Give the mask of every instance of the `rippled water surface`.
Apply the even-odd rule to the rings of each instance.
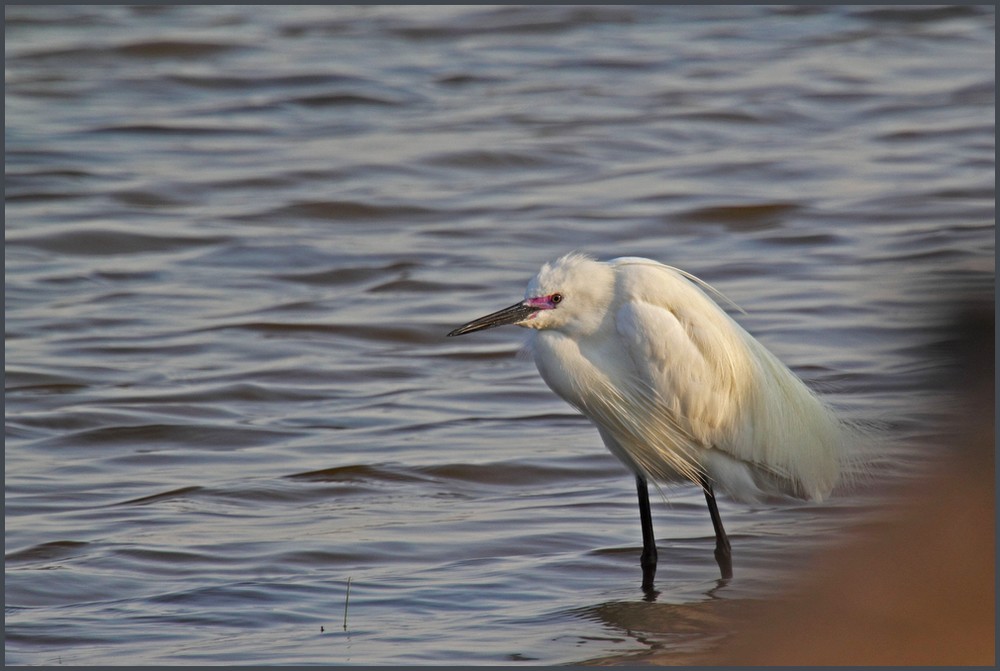
[[[352,663],[569,663],[706,645],[719,636],[705,610],[714,602],[767,598],[786,575],[873,506],[878,487],[843,492],[824,505],[719,505],[734,545],[736,578],[720,583],[705,500],[694,487],[670,486],[653,507],[661,561],[655,596],[639,590],[639,530],[632,479],[605,451],[595,430],[546,388],[529,360],[516,356],[525,333],[511,327],[454,340],[442,337],[454,326],[515,301],[541,263],[575,248],[600,256],[645,255],[695,272],[747,310],[738,319],[851,419],[878,428],[884,440],[876,480],[904,477],[927,451],[944,448],[936,427],[949,402],[928,380],[941,370],[942,325],[971,295],[992,296],[994,276],[994,8],[618,7],[16,7],[6,6],[6,414],[6,662],[23,664]]]

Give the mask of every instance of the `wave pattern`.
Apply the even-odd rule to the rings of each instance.
[[[845,493],[826,505],[750,509],[722,500],[722,513],[732,537],[738,581],[718,590],[710,521],[697,490],[676,487],[653,512],[661,549],[660,602],[646,602],[638,588],[639,531],[630,477],[605,452],[594,429],[551,394],[518,351],[522,337],[512,328],[457,342],[443,337],[450,328],[515,300],[540,264],[575,248],[599,256],[645,255],[696,273],[747,310],[737,318],[849,418],[887,434],[877,480],[908,476],[938,435],[949,404],[932,380],[947,367],[940,348],[952,313],[994,293],[995,12],[992,7],[379,7],[97,6],[6,6],[6,208],[6,661],[16,664],[570,663],[712,640],[711,619],[699,615],[714,599],[766,598],[776,580],[877,499],[879,489]],[[641,631],[646,617],[699,622],[682,636]]]

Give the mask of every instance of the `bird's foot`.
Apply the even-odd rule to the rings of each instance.
[[[731,550],[728,541],[723,544],[717,544],[715,551],[715,557],[720,569],[722,579],[727,580],[733,577]]]
[[[642,583],[642,587],[644,592],[648,593],[652,590],[657,566],[657,555],[655,547],[645,548],[640,557],[640,565],[642,569],[643,578]]]

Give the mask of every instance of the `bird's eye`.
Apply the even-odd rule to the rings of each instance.
[[[561,302],[563,300],[563,296],[559,293],[556,293],[552,295],[551,294],[550,299],[553,304],[557,304]]]

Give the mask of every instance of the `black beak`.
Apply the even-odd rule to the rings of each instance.
[[[456,336],[509,324],[516,324],[525,320],[530,315],[536,312],[540,309],[521,302],[509,307],[474,320],[447,333],[448,337]]]

